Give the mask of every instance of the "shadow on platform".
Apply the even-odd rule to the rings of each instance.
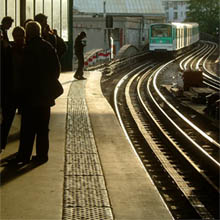
[[[2,167],[2,169],[0,173],[0,186],[2,186],[13,180],[22,175],[23,175],[28,172],[41,165],[43,164],[40,164],[31,162],[27,164],[23,165],[11,165],[7,162],[10,160],[16,157],[17,153],[14,153],[0,160],[0,167]]]

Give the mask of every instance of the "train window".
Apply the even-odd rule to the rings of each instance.
[[[171,26],[167,25],[153,25],[151,28],[152,37],[171,37]]]

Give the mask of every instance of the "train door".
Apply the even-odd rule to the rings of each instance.
[[[176,28],[174,27],[172,27],[172,38],[173,50],[176,50],[177,46],[177,37]]]
[[[180,30],[181,29],[177,28],[177,51],[180,47]]]
[[[182,26],[181,28],[181,48],[185,47],[184,46],[184,30]]]
[[[187,27],[184,27],[184,46],[188,46],[187,43]]]
[[[189,27],[187,27],[187,45],[189,45]]]
[[[192,42],[192,28],[189,28],[189,43],[191,46]]]

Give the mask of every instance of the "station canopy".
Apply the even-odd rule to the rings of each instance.
[[[162,5],[161,0],[105,0],[106,4],[105,3],[105,8],[106,14],[112,15],[115,16],[147,16],[145,17],[152,16],[164,16],[165,14],[164,9]],[[104,12],[104,0],[74,0],[74,12],[77,14],[83,14],[102,15]]]

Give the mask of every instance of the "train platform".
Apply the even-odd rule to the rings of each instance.
[[[1,155],[1,190],[0,219],[4,220],[8,219],[49,220],[77,220],[103,220],[107,219],[128,220],[166,220],[173,219],[148,174],[145,170],[137,156],[127,140],[111,107],[102,94],[100,84],[101,73],[97,71],[86,71],[87,80],[74,80],[72,72],[61,73],[60,80],[64,88],[64,94],[56,100],[56,105],[52,108],[50,126],[50,141],[49,162],[39,165],[30,163],[21,167],[14,167],[4,166],[4,160],[14,156],[18,149],[19,142],[18,137],[20,122],[20,116],[16,114],[10,134],[9,141],[5,151]]]

